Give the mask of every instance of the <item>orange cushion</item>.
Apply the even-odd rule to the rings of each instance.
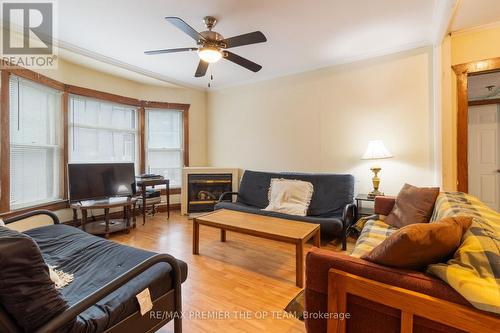
[[[447,217],[437,222],[413,224],[404,227],[396,231],[377,246],[369,253],[360,258],[382,265],[401,268],[416,269],[422,269],[431,264],[443,262],[454,253],[461,243],[461,238],[472,222],[472,217],[461,216]]]

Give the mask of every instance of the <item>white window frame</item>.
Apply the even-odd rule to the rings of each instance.
[[[56,202],[63,200],[64,188],[63,173],[63,151],[64,142],[63,135],[64,131],[63,126],[63,108],[62,101],[63,91],[58,90],[30,80],[11,74],[9,77],[9,102],[12,103],[11,97],[10,84],[10,80],[16,80],[20,83],[30,86],[41,91],[46,91],[56,95],[60,99],[57,103],[59,110],[56,110],[54,119],[49,119],[49,121],[54,121],[55,138],[56,144],[20,143],[14,143],[12,140],[12,125],[10,121],[12,104],[9,107],[9,151],[9,166],[12,173],[12,150],[18,148],[24,149],[45,150],[52,153],[54,157],[54,162],[52,166],[54,175],[52,187],[58,188],[58,192],[56,196],[35,201],[16,203],[12,203],[12,191],[14,187],[12,181],[11,175],[9,175],[10,190],[9,197],[9,204],[10,210],[22,209]],[[18,93],[21,94],[21,92],[18,87]]]
[[[74,94],[69,94],[68,101],[68,163],[134,163],[136,173],[138,172],[139,168],[140,149],[141,150],[140,144],[139,107],[135,106],[117,103],[102,99],[98,99]],[[80,128],[100,130],[115,132],[129,133],[134,135],[134,159],[131,161],[115,161],[111,159],[109,160],[73,160],[72,156],[73,138],[73,128]],[[103,126],[83,124],[73,122],[73,107],[72,103],[74,99],[77,99],[85,101],[91,101],[110,105],[134,110],[135,128],[132,130],[124,128],[109,126]]]
[[[173,186],[175,188],[182,186],[182,170],[185,165],[185,152],[184,123],[185,120],[184,115],[184,111],[180,109],[153,108],[152,108],[145,108],[144,111],[145,112],[144,117],[145,121],[144,122],[144,147],[145,153],[144,155],[145,159],[144,163],[145,167],[145,172],[149,173],[149,151],[162,152],[179,152],[181,157],[180,160],[180,165],[179,167],[181,176],[179,182],[178,186]],[[149,148],[149,111],[162,112],[178,112],[180,115],[180,119],[181,119],[179,132],[180,140],[180,148]],[[171,188],[172,188],[172,184],[170,184]]]

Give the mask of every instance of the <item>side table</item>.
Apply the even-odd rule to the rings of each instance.
[[[104,235],[107,239],[111,233],[112,233],[124,230],[128,233],[132,227],[135,227],[135,215],[134,213],[137,200],[136,198],[108,198],[110,199],[96,200],[90,200],[75,202],[70,205],[73,211],[73,220],[76,224],[77,216],[77,210],[80,210],[82,215],[81,226],[82,230],[95,235]],[[104,220],[100,220],[91,222],[87,222],[87,210],[91,210],[93,209],[104,209]],[[110,219],[109,214],[110,208],[123,207],[123,219]],[[133,225],[131,226],[131,217],[133,221]]]
[[[358,219],[362,217],[368,216],[374,214],[374,208],[372,207],[363,207],[363,202],[367,202],[366,203],[375,201],[375,197],[371,197],[366,194],[359,194],[355,197],[357,209],[357,217]]]
[[[143,225],[145,224],[146,220],[147,207],[146,202],[147,201],[146,196],[146,188],[150,186],[153,187],[159,185],[166,185],[166,193],[167,215],[168,220],[170,216],[170,192],[169,179],[151,179],[149,180],[145,179],[141,179],[136,182],[137,186],[141,188],[142,205]]]

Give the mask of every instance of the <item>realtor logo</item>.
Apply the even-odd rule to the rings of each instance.
[[[55,62],[56,58],[53,45],[54,39],[54,2],[49,0],[36,2],[36,0],[29,2],[24,2],[13,0],[4,0],[2,3],[2,19],[3,23],[2,36],[2,59],[6,64],[24,67],[45,68],[55,68]]]

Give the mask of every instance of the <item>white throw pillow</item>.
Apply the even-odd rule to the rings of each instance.
[[[309,205],[314,191],[312,183],[298,180],[282,179],[272,178],[268,195],[269,199],[269,205],[263,210],[277,212],[286,214],[302,216],[306,216]]]
[[[0,220],[0,226],[5,226],[5,224],[3,220],[1,218]]]

